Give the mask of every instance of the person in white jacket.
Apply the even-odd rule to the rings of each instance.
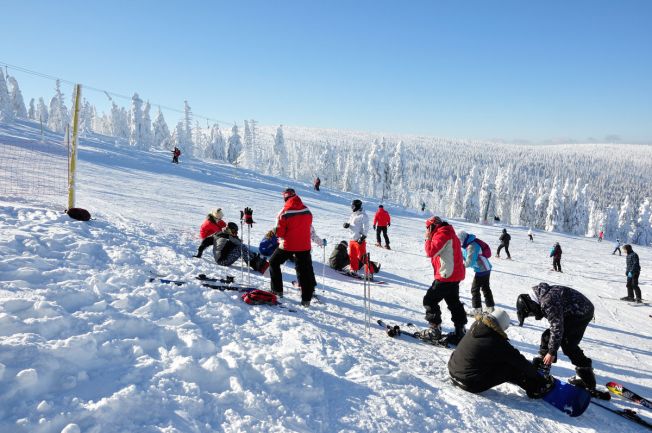
[[[351,234],[349,242],[350,273],[356,275],[360,268],[361,264],[365,262],[366,252],[366,239],[369,226],[369,220],[367,214],[362,208],[362,202],[358,199],[354,199],[351,204],[352,212],[348,222],[344,223],[344,228],[350,230]]]

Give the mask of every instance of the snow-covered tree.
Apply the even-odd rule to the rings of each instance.
[[[575,235],[585,235],[589,226],[589,205],[587,195],[588,184],[580,187],[580,179],[578,179],[573,190],[572,197],[572,202],[568,203],[565,208],[567,211],[569,206],[573,210],[566,212],[570,219],[566,230]]]
[[[14,112],[6,81],[3,73],[0,67],[0,121],[8,123],[12,122],[14,119]]]
[[[538,228],[545,229],[547,216],[551,184],[550,183],[550,179],[545,179],[542,185],[540,185],[537,194],[537,198],[535,202],[535,227]]]
[[[495,191],[496,201],[496,213],[500,218],[502,223],[509,225],[511,222],[511,208],[512,204],[510,178],[511,167],[506,168],[508,169],[500,170],[496,180]]]
[[[7,81],[10,98],[14,113],[16,117],[24,119],[28,117],[26,108],[22,94],[17,81],[13,76],[8,76]]]
[[[470,222],[478,222],[480,218],[479,210],[480,206],[479,199],[479,193],[477,183],[477,170],[476,166],[473,166],[467,179],[465,192],[463,200],[463,217]]]
[[[134,93],[131,100],[131,107],[129,115],[129,144],[137,148],[142,149],[146,148],[144,145],[142,138],[142,101],[137,93]]]
[[[148,100],[144,106],[142,113],[141,127],[141,131],[142,149],[148,150],[153,144],[153,139],[152,124],[150,114],[151,106]]]
[[[384,169],[384,155],[380,143],[376,139],[370,148],[367,160],[367,166],[366,173],[368,177],[367,194],[372,197],[381,197],[383,191],[385,170]]]
[[[563,224],[562,192],[559,187],[558,180],[555,178],[552,189],[549,196],[548,206],[546,214],[546,219],[545,230],[551,232],[560,231]]]
[[[65,131],[67,126],[69,117],[67,109],[64,102],[64,98],[60,88],[60,82],[58,79],[56,82],[55,94],[51,100],[50,105],[48,121],[48,128],[53,131],[61,133]]]
[[[491,171],[487,168],[484,173],[480,191],[479,200],[480,218],[481,222],[488,223],[486,222],[492,221],[495,214],[495,205],[494,186],[491,177]]]
[[[449,196],[449,203],[448,216],[452,218],[461,216],[464,210],[463,195],[462,184],[461,177],[458,176],[455,181],[451,191],[452,196]]]
[[[225,156],[225,141],[221,131],[217,123],[216,123],[211,126],[209,136],[209,140],[205,156],[208,158],[220,161],[224,160]]]
[[[524,190],[521,196],[519,207],[519,224],[524,226],[531,227],[535,226],[536,215],[535,213],[536,209],[536,195],[533,186],[528,190]]]
[[[234,124],[231,131],[231,135],[228,140],[227,161],[232,164],[236,164],[239,156],[242,151],[242,144],[241,137],[238,130],[237,124]]]
[[[633,243],[641,245],[650,245],[652,242],[652,227],[650,221],[652,217],[651,205],[649,199],[645,199],[639,208],[638,216],[629,237]]]
[[[387,178],[390,192],[390,197],[400,202],[399,198],[405,197],[405,182],[406,178],[404,157],[403,142],[399,140],[390,159],[389,166],[390,166],[389,173],[390,174]]]
[[[620,237],[618,230],[618,211],[617,207],[613,205],[609,205],[606,211],[605,225],[604,228],[605,237],[608,239],[615,239]]]
[[[37,105],[36,112],[36,120],[41,122],[45,125],[47,125],[48,124],[49,114],[47,106],[44,101],[42,97],[40,97]]]
[[[157,148],[164,149],[169,149],[171,146],[171,135],[167,124],[161,111],[159,106],[157,114],[152,127],[153,129],[153,141],[152,145]]]
[[[36,117],[36,111],[35,102],[34,98],[31,98],[30,100],[28,112],[28,118],[32,120],[38,120]]]
[[[276,176],[284,176],[286,173],[286,169],[288,165],[288,156],[284,137],[282,124],[277,129],[276,133],[274,137],[273,156],[273,161],[272,174]]]
[[[634,215],[634,206],[631,200],[629,195],[626,195],[618,215],[618,237],[624,242],[629,242],[629,236],[632,231],[632,224],[635,220]]]
[[[112,101],[111,115],[110,120],[111,126],[112,136],[123,139],[128,139],[130,135],[128,117],[126,110],[122,107],[120,107]],[[52,112],[49,114],[52,115]]]
[[[248,168],[255,168],[254,155],[254,146],[253,135],[251,131],[250,125],[248,120],[244,121],[245,128],[244,137],[244,141],[241,152],[237,160],[237,165]]]

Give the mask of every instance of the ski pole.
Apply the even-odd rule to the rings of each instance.
[[[367,289],[368,293],[367,297],[368,301],[368,331],[370,335],[371,323],[371,285],[369,280],[370,278],[369,266],[370,262],[370,253],[366,253],[366,259],[365,270],[367,277]]]
[[[243,244],[241,240],[241,243],[241,269],[241,281],[245,280],[244,279],[244,269]],[[243,233],[243,214],[241,211],[240,229],[240,233]]]
[[[251,225],[249,224],[247,224],[248,229],[247,232],[247,238],[248,244],[247,242],[249,252],[251,251],[250,244],[250,233]],[[247,266],[248,274],[247,284],[250,285],[250,276],[251,272],[250,270],[251,266]],[[251,257],[249,257],[249,261],[251,264]]]
[[[325,284],[325,273],[326,261],[326,257],[325,246],[322,246],[323,250],[323,258],[322,277],[322,290],[324,290]]]

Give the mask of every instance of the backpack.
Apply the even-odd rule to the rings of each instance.
[[[277,297],[276,295],[270,292],[262,290],[256,289],[248,292],[242,295],[242,298],[245,303],[252,305],[258,305],[262,304],[269,305],[274,305],[278,304]]]
[[[329,258],[329,266],[333,269],[338,270],[342,270],[346,266],[350,264],[350,260],[348,255],[347,242],[343,241],[338,244],[335,247]]]
[[[477,238],[473,241],[475,242],[480,246],[481,250],[481,255],[486,258],[490,258],[492,254],[491,249],[485,242]]]
[[[65,211],[68,215],[70,217],[76,220],[83,221],[88,221],[92,218],[91,217],[90,213],[85,209],[81,208],[70,208]]]

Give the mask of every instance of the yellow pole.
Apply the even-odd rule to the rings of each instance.
[[[72,150],[70,156],[69,180],[68,191],[68,209],[75,207],[75,177],[77,154],[78,135],[79,123],[79,114],[81,95],[81,85],[77,84],[75,88],[75,98],[73,116]]]

